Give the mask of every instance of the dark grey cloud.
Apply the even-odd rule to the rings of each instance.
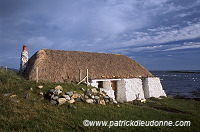
[[[133,47],[139,51],[162,49],[163,43],[169,43],[179,41],[183,41],[183,43],[178,45],[184,47],[184,41],[190,39],[190,42],[197,42],[195,40],[199,38],[200,20],[199,12],[200,0],[192,0],[189,2],[186,0],[159,0],[137,1],[128,0],[124,1],[114,0],[104,0],[100,1],[94,0],[58,0],[60,1],[50,0],[33,1],[31,0],[0,0],[0,5],[1,9],[0,14],[0,44],[1,65],[7,65],[11,67],[18,67],[19,63],[18,57],[20,56],[21,49],[21,45],[26,44],[28,45],[30,55],[42,48],[60,49],[67,50],[75,50],[99,52],[114,52],[123,53],[131,56],[130,53],[129,47]],[[14,64],[9,64],[7,58],[13,58]],[[170,48],[178,50],[177,47],[170,47]],[[163,50],[167,50],[167,46],[164,46]],[[199,48],[198,44],[192,47]],[[192,45],[190,45],[191,50]]]

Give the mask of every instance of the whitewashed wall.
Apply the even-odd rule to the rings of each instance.
[[[144,94],[145,98],[155,97],[166,96],[165,91],[163,89],[159,78],[155,77],[148,77],[150,78],[146,78],[143,80],[143,84]]]
[[[117,95],[117,101],[122,102],[126,102],[134,100],[138,98],[139,99],[144,99],[144,93],[142,85],[142,80],[138,78],[132,78],[130,79],[123,79],[119,81],[118,82],[118,86],[117,90],[118,88]]]
[[[103,88],[100,88],[107,93],[109,97],[113,98],[114,99],[115,99],[114,90],[112,90],[111,84],[111,80],[110,79],[106,79],[104,80],[92,80],[91,82],[91,86],[96,87],[98,87],[98,81],[103,81]]]

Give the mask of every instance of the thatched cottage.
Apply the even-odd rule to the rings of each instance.
[[[165,92],[164,92],[159,78],[155,77],[146,69],[135,61],[126,56],[118,54],[98,53],[87,52],[73,51],[53,50],[47,49],[42,49],[37,52],[29,59],[28,64],[24,72],[24,76],[29,79],[33,80],[37,79],[38,76],[39,80],[45,80],[53,82],[79,82],[84,79],[87,74],[86,80],[88,79],[90,85],[100,88],[107,92],[110,96],[114,98],[118,101],[123,102],[130,101],[138,98],[142,99],[152,97],[166,96]]]

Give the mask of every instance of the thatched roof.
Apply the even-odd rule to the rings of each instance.
[[[32,80],[36,80],[36,67],[38,67],[39,75],[39,80],[46,80],[54,82],[66,82],[77,81],[77,83],[80,79],[80,69],[82,73],[82,75],[81,73],[82,78],[86,76],[86,69],[89,69],[89,78],[91,79],[110,78],[124,78],[143,77],[152,76],[152,74],[142,66],[135,61],[126,56],[118,54],[96,53],[88,52],[72,51],[54,50],[46,49],[42,49],[37,52],[29,59],[27,67],[25,70],[24,74],[27,78]]]

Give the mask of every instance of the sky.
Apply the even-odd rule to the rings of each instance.
[[[22,45],[27,45],[29,54],[29,58],[37,51],[44,48],[48,49],[80,51],[123,54],[127,56],[139,63],[149,70],[200,70],[200,0],[58,0],[0,0],[0,65],[18,69],[20,64],[20,60]]]

